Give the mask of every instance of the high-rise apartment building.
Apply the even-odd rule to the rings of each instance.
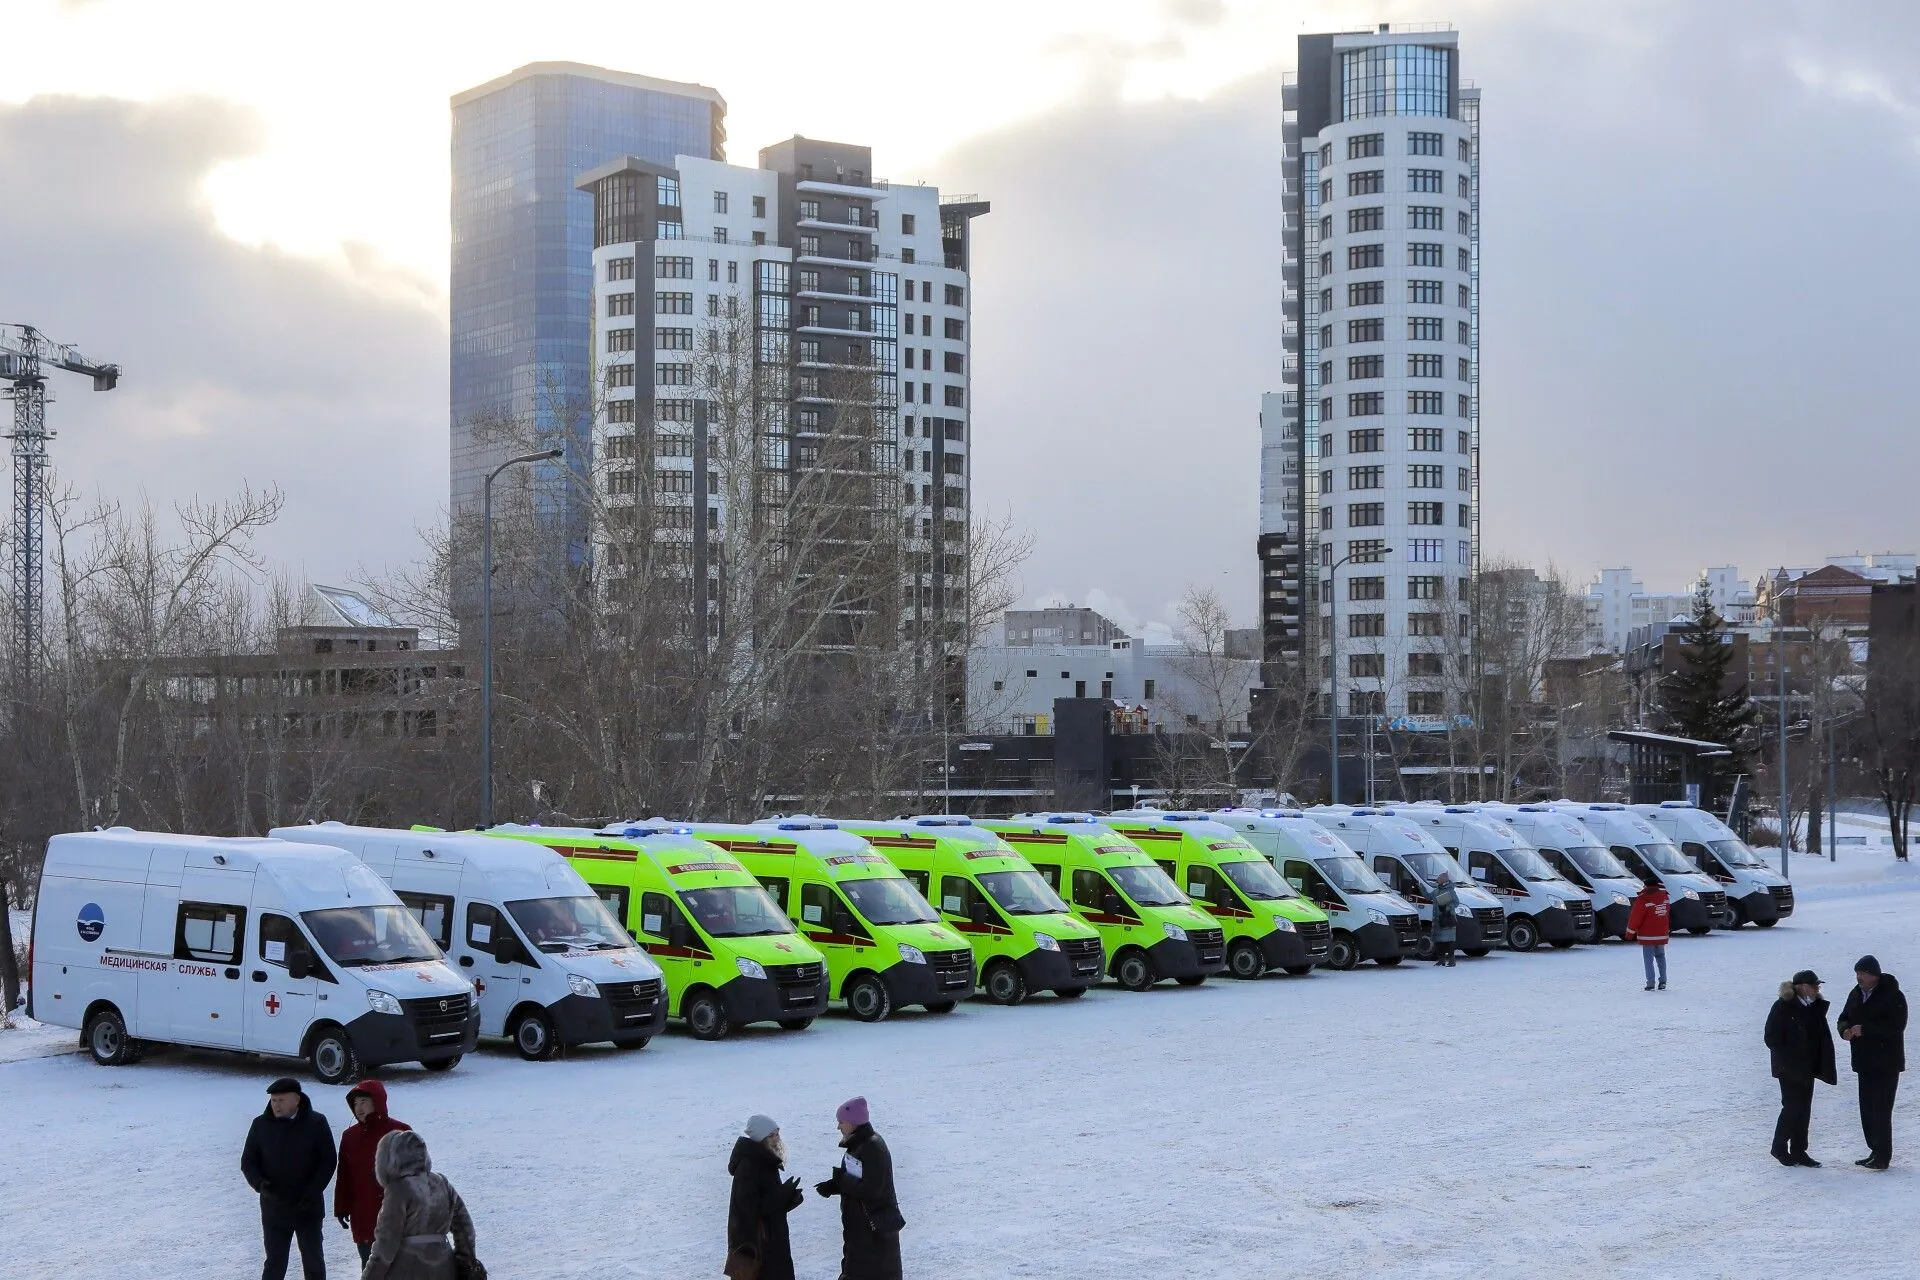
[[[669,166],[681,154],[723,160],[725,102],[715,89],[564,62],[530,64],[451,98],[450,495],[456,530],[479,514],[483,478],[513,447],[491,419],[531,425],[540,437],[567,448],[565,462],[542,465],[535,492],[575,562],[586,554],[586,524],[563,468],[582,478],[590,471],[590,323],[592,312],[593,200],[574,186],[581,172],[626,154]],[[461,584],[472,578],[465,556]]]
[[[1471,681],[1472,589],[1478,547],[1479,93],[1461,81],[1457,35],[1451,29],[1382,26],[1375,31],[1301,36],[1297,76],[1285,86],[1285,391],[1263,401],[1262,596],[1267,654],[1305,647],[1299,613],[1318,613],[1321,662],[1334,639],[1338,669],[1322,673],[1322,687],[1342,714],[1436,717],[1460,712]],[[1330,635],[1328,600],[1337,601],[1339,635]],[[1292,593],[1278,584],[1295,574]]]
[[[910,635],[946,636],[964,608],[971,446],[969,221],[990,207],[969,197],[943,201],[936,187],[892,185],[873,176],[870,149],[797,137],[762,150],[758,169],[682,155],[666,165],[629,155],[591,170],[578,180],[594,204],[592,331],[586,347],[600,393],[593,429],[599,502],[608,513],[642,512],[654,537],[684,543],[685,555],[660,562],[704,589],[710,630],[730,624],[719,613],[726,547],[736,554],[751,522],[808,502],[841,513],[825,520],[810,514],[815,543],[883,538],[898,560],[901,626]],[[853,601],[839,627],[822,632],[823,647],[850,642],[875,602]]]

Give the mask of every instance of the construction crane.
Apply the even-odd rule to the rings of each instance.
[[[6,437],[12,441],[13,502],[10,544],[11,555],[12,651],[16,694],[22,693],[35,668],[43,621],[43,522],[48,444],[53,434],[46,426],[47,370],[58,369],[90,377],[95,391],[110,391],[118,385],[119,366],[88,361],[73,345],[53,343],[32,326],[20,324],[0,324],[0,381],[8,384],[6,395],[13,400],[13,429]]]

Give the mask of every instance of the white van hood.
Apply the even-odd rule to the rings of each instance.
[[[473,993],[472,983],[460,976],[442,960],[361,966],[343,968],[341,972],[358,976],[368,987],[385,992],[403,1000],[423,997]]]
[[[1502,905],[1496,897],[1476,883],[1466,883],[1454,882],[1453,887],[1462,905],[1477,907],[1501,907]]]
[[[552,960],[564,972],[578,975],[598,983],[612,983],[654,980],[662,978],[662,970],[646,952],[636,947],[615,950],[577,951],[562,953],[542,953],[542,960]]]

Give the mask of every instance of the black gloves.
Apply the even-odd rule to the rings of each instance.
[[[831,1198],[838,1192],[834,1181],[830,1179],[816,1185],[816,1193],[824,1198]]]

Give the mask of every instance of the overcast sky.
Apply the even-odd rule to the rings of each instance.
[[[68,379],[52,412],[61,473],[80,487],[159,502],[277,482],[291,501],[269,551],[321,582],[405,558],[446,506],[447,95],[529,61],[566,58],[715,86],[727,97],[732,157],[793,133],[873,144],[878,173],[981,194],[995,210],[976,224],[976,503],[1013,512],[1037,539],[1024,575],[1027,595],[1097,602],[1130,624],[1165,618],[1186,583],[1217,585],[1252,620],[1259,393],[1279,386],[1279,85],[1298,32],[1449,19],[1461,29],[1463,72],[1484,90],[1484,519],[1489,552],[1586,575],[1630,564],[1656,589],[1675,589],[1699,565],[1735,562],[1750,579],[1769,564],[1920,545],[1909,507],[1920,437],[1910,423],[1920,189],[1920,5],[1733,0],[1351,5],[1158,0],[963,5],[648,3],[267,6],[206,0],[11,0],[0,118],[0,321],[26,321],[126,369],[120,391],[101,396]]]

